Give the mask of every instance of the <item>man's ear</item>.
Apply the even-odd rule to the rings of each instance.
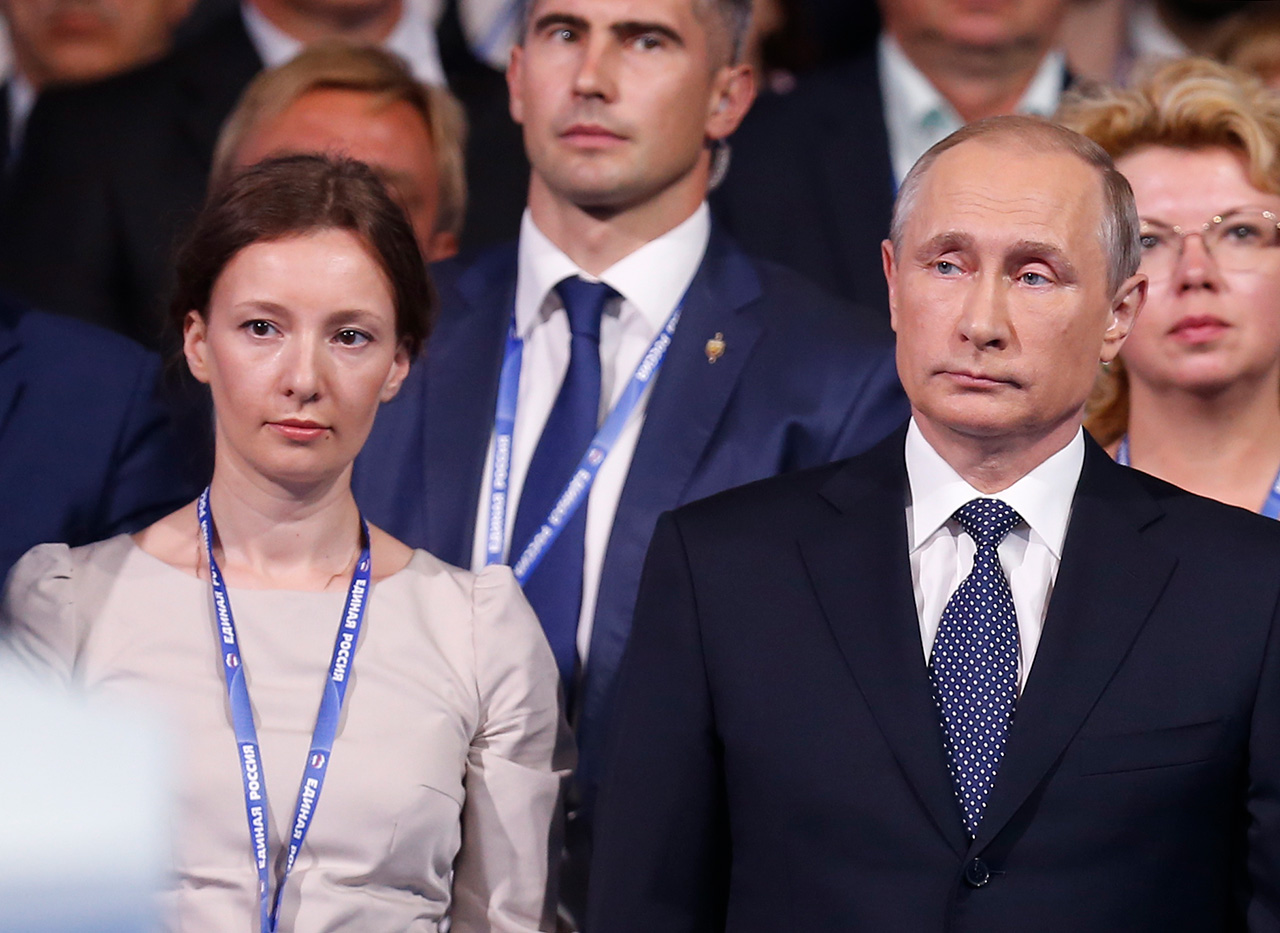
[[[207,336],[207,324],[204,318],[199,312],[193,310],[188,312],[183,325],[183,351],[188,367],[194,378],[203,383],[209,383],[209,372]]]
[[[506,74],[506,78],[509,94],[509,110],[511,118],[518,124],[523,124],[523,101],[521,87],[524,48],[518,44],[512,48]]]
[[[451,231],[438,231],[432,234],[427,245],[425,259],[429,263],[451,258],[457,254],[459,250],[458,237]]]
[[[1115,359],[1133,327],[1146,299],[1149,282],[1146,275],[1139,273],[1129,278],[1117,291],[1113,299],[1109,322],[1104,336],[1100,360],[1104,363],[1109,363]]]
[[[723,67],[717,74],[712,91],[706,125],[706,135],[709,140],[715,142],[728,138],[739,126],[756,98],[756,82],[753,66],[744,63]]]
[[[893,244],[890,239],[885,239],[881,245],[883,271],[885,276],[888,289],[890,318],[892,331],[897,332],[896,271],[896,258]]]

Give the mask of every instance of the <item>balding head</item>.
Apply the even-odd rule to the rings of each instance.
[[[912,213],[922,182],[932,166],[943,153],[969,141],[980,141],[990,145],[1041,153],[1057,152],[1072,155],[1097,171],[1099,182],[1098,192],[1102,199],[1102,219],[1099,234],[1108,263],[1108,284],[1113,291],[1137,271],[1140,261],[1139,222],[1132,191],[1128,182],[1117,170],[1106,152],[1088,138],[1042,118],[1027,116],[999,116],[968,124],[935,145],[918,160],[902,183],[894,207],[889,237],[897,250],[900,246],[904,227]]]

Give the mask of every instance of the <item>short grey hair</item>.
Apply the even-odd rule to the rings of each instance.
[[[969,140],[985,139],[994,143],[1009,142],[1042,152],[1061,152],[1073,155],[1100,172],[1103,197],[1103,215],[1099,236],[1108,261],[1108,287],[1113,294],[1138,270],[1141,258],[1140,227],[1134,196],[1129,182],[1116,168],[1107,152],[1087,137],[1040,117],[1017,115],[1004,115],[985,119],[968,124],[933,146],[915,163],[900,187],[894,206],[890,234],[895,254],[900,252],[905,224],[912,213],[924,178],[936,160],[945,152]]]
[[[708,14],[718,17],[730,40],[731,63],[736,64],[742,62],[746,53],[751,25],[753,4],[752,0],[694,0],[695,7],[700,14]],[[521,26],[517,42],[522,45],[528,33],[532,9],[538,0],[523,0],[521,7]]]

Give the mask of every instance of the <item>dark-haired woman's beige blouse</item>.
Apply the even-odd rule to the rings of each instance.
[[[509,569],[497,566],[472,575],[418,550],[405,569],[374,584],[322,796],[308,836],[282,896],[280,931],[436,932],[447,914],[454,932],[543,930],[550,830],[560,780],[551,763],[557,739],[557,670],[549,648]],[[185,933],[258,933],[257,877],[246,820],[241,775],[207,584],[145,553],[125,535],[82,548],[42,544],[13,569],[0,618],[25,661],[97,694],[144,704],[162,714],[172,726],[175,771],[174,875],[163,897],[168,929]],[[270,851],[278,872],[345,594],[234,589],[230,590],[257,727],[271,816]]]

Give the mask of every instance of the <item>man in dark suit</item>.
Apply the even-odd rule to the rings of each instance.
[[[42,94],[33,111],[0,226],[0,281],[36,306],[110,327],[150,347],[161,347],[163,312],[172,284],[171,264],[177,242],[205,196],[214,144],[222,123],[251,79],[266,65],[279,65],[293,56],[304,42],[331,35],[378,42],[406,58],[419,79],[443,77],[430,22],[406,0],[362,0],[358,3],[316,3],[311,0],[248,0],[217,18],[159,62],[97,84]],[[506,110],[498,75],[477,83],[463,67],[455,87],[476,128],[468,147],[468,162],[497,161],[499,168],[483,168],[476,180],[490,179],[514,150],[515,173],[520,174],[519,141],[503,112],[501,130],[489,114]],[[480,184],[470,210],[502,214],[487,192],[498,186]],[[512,226],[520,208],[517,202],[503,214]]]
[[[88,543],[121,532],[135,530],[195,497],[198,469],[175,442],[166,408],[157,401],[158,360],[122,337],[76,322],[23,308],[7,298],[0,298],[0,582],[13,564],[29,547],[46,542]]]
[[[1114,359],[1145,296],[1132,194],[1101,149],[1064,129],[1023,116],[971,124],[928,153],[905,182],[885,256],[900,372],[914,415],[907,431],[846,462],[733,490],[662,517],[648,558],[615,715],[615,750],[599,805],[590,922],[608,933],[766,930],[1122,933],[1280,930],[1280,526],[1116,465],[1079,427],[1098,362]]]
[[[712,200],[718,216],[749,252],[785,264],[871,312],[873,325],[887,326],[887,297],[879,263],[879,244],[887,233],[896,186],[922,152],[964,123],[996,114],[1020,112],[1051,116],[1067,77],[1063,57],[1053,48],[1068,0],[1025,0],[996,4],[976,4],[963,0],[880,0],[884,26],[877,45],[843,63],[803,78],[793,93],[764,97],[732,139],[733,157],[729,175]]]
[[[614,675],[628,635],[642,558],[660,511],[742,482],[833,459],[872,444],[901,422],[906,413],[887,344],[862,337],[849,310],[787,270],[750,260],[716,227],[705,204],[715,142],[733,130],[753,98],[750,69],[738,63],[749,15],[750,0],[655,0],[640,9],[628,0],[537,0],[509,72],[513,114],[522,125],[533,170],[519,244],[439,269],[441,316],[431,342],[396,400],[382,410],[356,469],[355,492],[370,519],[403,539],[464,567],[505,560],[515,566],[559,659],[579,743],[578,815],[570,825],[571,863],[565,898],[579,904],[591,807],[609,725]],[[566,488],[579,493],[577,510],[566,513],[556,502]],[[545,525],[564,529],[540,552]],[[542,558],[527,575],[520,569],[531,552]]]
[[[0,89],[3,94],[0,118],[0,184],[6,179],[12,156],[20,150],[25,123],[38,93],[47,87],[95,81],[160,57],[169,47],[174,35],[192,5],[192,0],[94,0],[90,2],[33,2],[29,0],[0,0],[0,19],[4,22],[12,55],[11,70]]]

